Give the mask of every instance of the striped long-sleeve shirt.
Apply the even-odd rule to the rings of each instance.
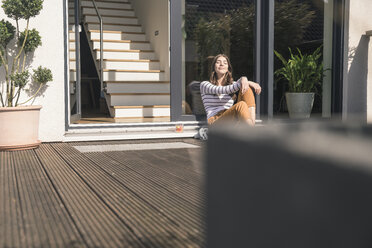
[[[208,81],[203,81],[200,85],[200,90],[203,103],[205,109],[207,114],[208,119],[216,114],[222,110],[231,108],[235,102],[230,95],[240,90],[241,86],[241,80],[239,80],[230,85],[226,86],[217,86],[213,84]]]

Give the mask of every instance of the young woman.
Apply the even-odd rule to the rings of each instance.
[[[219,54],[214,59],[212,63],[212,72],[210,77],[210,81],[203,81],[200,85],[201,94],[209,125],[226,120],[235,120],[238,122],[243,122],[254,127],[255,121],[255,100],[252,88],[256,94],[261,94],[261,87],[257,83],[250,81],[245,77],[241,77],[237,82],[233,81],[232,74],[232,68],[228,57],[223,54]],[[235,92],[238,92],[238,97],[236,103],[234,104],[236,97]]]

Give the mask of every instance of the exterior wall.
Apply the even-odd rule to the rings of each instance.
[[[29,27],[38,30],[42,38],[42,46],[37,48],[31,61],[32,63],[28,70],[31,72],[39,66],[50,68],[53,74],[53,81],[48,83],[44,89],[36,99],[32,103],[32,105],[42,105],[40,117],[39,139],[44,142],[55,141],[61,141],[65,132],[65,83],[64,32],[63,19],[64,1],[44,1],[43,8],[38,16],[30,19]],[[0,10],[0,17],[10,21],[5,15],[1,7]],[[19,29],[24,30],[26,22],[21,20]],[[23,98],[19,101],[28,99],[27,96],[31,93],[23,92]],[[0,74],[3,74],[2,69]]]
[[[345,105],[346,119],[356,119],[364,121],[372,122],[372,73],[368,73],[372,71],[372,50],[370,38],[365,35],[367,30],[372,30],[372,21],[371,17],[372,1],[368,0],[350,0],[349,17],[348,64],[348,68],[346,82],[346,88]]]
[[[168,0],[133,0],[131,2],[139,21],[142,25],[147,38],[151,43],[156,54],[158,59],[160,60],[160,65],[162,70],[165,70],[166,78],[170,79],[169,58],[169,11]],[[156,31],[158,31],[158,35],[154,35]]]

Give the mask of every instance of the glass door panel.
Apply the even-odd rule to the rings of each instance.
[[[331,1],[315,0],[310,0],[282,1],[276,0],[275,3],[274,49],[281,54],[286,60],[290,58],[290,54],[289,47],[294,55],[298,54],[298,49],[304,54],[312,54],[318,47],[323,46],[321,50],[323,53],[323,48],[327,48],[327,54],[332,55],[331,47],[329,47],[327,40],[332,40],[332,29],[328,29],[324,33],[324,21],[325,5]],[[274,87],[274,102],[273,106],[274,118],[284,119],[288,118],[288,111],[286,102],[285,93],[289,90],[287,81],[277,76],[276,75]],[[312,114],[313,117],[320,117],[322,114],[322,82],[318,82],[315,88],[315,96]],[[284,65],[276,56],[274,59],[274,71],[280,68]]]
[[[200,95],[199,85],[201,81],[209,80],[211,71],[212,58],[218,54],[226,54],[230,58],[233,69],[233,76],[235,81],[242,76],[246,76],[253,81],[254,67],[254,36],[255,10],[254,1],[250,0],[184,0],[183,5],[184,24],[183,25],[183,41],[182,52],[183,56],[182,95],[182,111],[184,115],[194,115],[199,119],[205,119],[205,114]]]

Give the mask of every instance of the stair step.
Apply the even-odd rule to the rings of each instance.
[[[144,52],[148,52],[150,53],[155,51],[152,50],[140,50],[136,49],[128,50],[112,49],[104,49],[104,52],[142,52],[146,53]],[[94,49],[98,51],[100,50],[96,49]]]
[[[156,93],[150,92],[152,93],[111,93],[107,95],[110,95],[112,97],[120,96],[127,97],[136,96],[140,97],[145,96],[170,96],[170,93]],[[129,106],[133,106],[133,104],[129,104]],[[117,105],[119,104],[114,104],[111,106]],[[146,105],[148,104],[144,104],[142,105]]]
[[[95,2],[108,2],[121,3],[125,2],[126,3],[131,3],[127,0],[95,0]],[[70,2],[73,3],[74,3],[75,0],[68,0],[69,4]]]
[[[122,18],[138,18],[135,15],[135,14],[134,10],[130,11],[126,11],[128,12],[128,15],[112,15],[110,10],[109,14],[104,14],[100,13],[100,14],[103,19],[108,18],[113,18],[121,20],[119,19]],[[96,13],[86,13],[88,14],[84,14],[84,16],[89,16],[98,17]]]
[[[108,9],[108,8],[117,9],[132,9],[132,7],[130,3],[126,2],[119,3],[113,2],[98,2],[97,0],[96,4],[99,9],[103,8]],[[94,7],[93,2],[91,1],[86,1],[82,0],[84,1],[80,1],[81,6],[84,7]],[[70,2],[68,6],[70,7],[68,8],[72,8],[74,7],[74,3],[72,1],[72,3]]]
[[[137,40],[135,36],[131,36],[134,38],[128,38],[128,36],[131,37],[130,35],[144,35],[146,34],[140,31],[139,32],[135,31],[110,31],[104,30],[103,34],[103,38],[104,40],[115,41],[131,40],[134,41],[140,41],[142,40]],[[95,39],[100,39],[100,34],[99,30],[89,30],[90,34],[90,39],[94,40]],[[145,41],[147,40],[143,40],[141,41]]]
[[[158,62],[151,62],[131,61],[112,61],[104,60],[104,68],[112,70],[159,70],[160,66],[160,63]]]
[[[123,11],[134,11],[134,9],[132,8],[112,8],[102,7],[98,7],[98,10],[101,14],[101,11],[106,11],[106,10],[110,12],[111,11],[116,11],[114,10]],[[97,14],[97,12],[96,12],[94,7],[89,6],[85,6],[81,9],[94,9],[94,13]],[[75,7],[69,5],[69,10],[75,10]]]
[[[114,106],[111,108],[118,109],[133,109],[137,108],[141,109],[148,108],[170,108],[170,105],[152,105],[148,106]]]
[[[111,106],[128,106],[149,105],[169,105],[170,103],[170,94],[159,94],[153,93],[155,94],[111,94],[106,97],[106,99],[109,98],[110,107]]]
[[[140,31],[117,31],[103,30],[103,38],[104,40],[117,41],[123,41],[123,33],[129,33],[127,34],[136,33],[144,33]],[[100,31],[98,30],[88,30],[90,37],[91,40],[97,39],[98,41],[100,38]],[[69,37],[71,40],[75,39],[75,32],[71,30],[69,32]],[[129,27],[127,28],[135,28],[132,30],[140,30],[140,27],[127,26]],[[141,41],[144,42],[149,42],[147,41]]]
[[[141,59],[137,60],[123,59],[104,59],[104,61],[117,62],[160,62],[159,60],[155,60]],[[75,59],[70,59],[71,61],[75,61]],[[99,60],[98,58],[97,60]]]
[[[119,70],[111,70],[109,71],[104,71],[104,75],[103,80],[106,81],[111,81],[115,80],[122,81],[126,80],[131,81],[166,81],[164,72],[156,70],[150,71]]]
[[[104,27],[109,26],[116,26],[116,28],[119,28],[121,26],[130,26],[128,25],[137,26],[142,26],[138,23],[103,23],[104,30],[107,30],[106,28]],[[92,24],[99,24],[97,25],[101,24],[97,21],[93,21],[92,22],[88,22],[84,23],[87,25]],[[137,20],[139,19],[130,18],[126,18],[129,20]],[[108,30],[109,31],[123,31],[118,29],[119,30]],[[100,28],[96,29],[99,30],[99,29]]]
[[[146,71],[136,70],[104,70],[103,75],[103,80],[106,81],[126,81],[124,80],[133,81],[166,81],[165,74],[163,71],[157,70],[150,70]],[[75,69],[71,68],[70,71],[70,81],[74,81],[76,80]]]
[[[158,73],[163,72],[165,71],[159,70],[130,70],[120,69],[116,70],[104,69],[104,72],[133,72],[148,73]]]
[[[110,113],[112,117],[117,118],[123,118],[144,117],[169,117],[170,115],[170,106],[168,105],[153,105],[149,106],[118,106],[110,107]]]
[[[120,16],[135,16],[135,13],[133,9],[123,10],[112,9],[108,9],[100,8],[99,11],[101,15]],[[95,9],[92,7],[84,7],[82,11],[82,14],[85,15],[91,14],[95,15],[96,13]],[[69,13],[71,13],[71,10],[69,10]]]
[[[103,23],[103,26],[104,32],[112,31],[121,32],[142,32],[142,28],[141,25],[137,24],[123,24],[113,25],[105,23]],[[93,22],[89,23],[87,23],[88,30],[99,30],[100,28],[100,26],[98,22],[95,23]]]
[[[120,50],[108,49],[104,49],[104,59],[111,59],[109,60],[116,59],[139,60],[144,59],[152,60],[156,60],[156,57],[154,51],[150,50]],[[71,59],[75,59],[75,49],[70,49],[69,54],[69,58]],[[96,59],[100,59],[100,51],[96,49],[95,51],[95,55]]]
[[[74,53],[76,53],[75,49],[70,49],[69,52],[69,59],[72,60],[76,59],[76,54]]]
[[[152,51],[150,43],[145,41],[139,41],[123,40],[119,41],[113,40],[104,40],[103,43],[104,51],[111,50],[117,50],[122,51],[120,50],[139,51]],[[99,51],[100,47],[100,41],[98,40],[93,40],[93,49]],[[69,46],[70,50],[75,50],[75,39],[70,38],[69,42]]]
[[[112,93],[169,93],[170,91],[170,86],[169,82],[166,83],[154,81],[155,82],[144,82],[138,81],[140,82],[106,82],[106,89],[107,93],[111,94]]]
[[[125,8],[115,8],[109,7],[103,6],[105,7],[100,7],[97,9],[102,10],[125,10],[130,11],[134,9],[130,7],[129,6]],[[89,6],[85,6],[82,8],[93,8],[95,7]]]
[[[121,3],[125,2],[130,3],[128,0],[94,0],[97,2],[110,2]]]
[[[100,8],[99,11],[100,14],[106,16],[118,17],[123,16],[135,16],[135,13],[133,9],[121,10],[114,9],[110,9]],[[82,10],[82,14],[85,15],[96,15],[96,11],[95,8],[91,7],[84,7]],[[74,8],[69,8],[69,14],[70,16],[74,16]]]
[[[134,43],[149,44],[149,42],[148,41],[144,41],[128,40],[115,40],[103,39],[103,42],[106,43]],[[94,42],[100,42],[100,39],[90,39]]]
[[[126,41],[105,40],[103,40],[103,46],[105,49],[109,49],[128,50],[150,50],[151,48],[150,43],[146,42],[136,41],[124,40]],[[93,39],[93,49],[97,50],[100,49],[100,41],[95,39],[94,41]]]
[[[102,20],[104,24],[116,25],[127,24],[139,24],[138,19],[137,17],[131,16],[114,17],[110,17],[102,16]],[[99,19],[98,16],[94,15],[90,16],[91,15],[85,15],[84,18],[85,22],[88,23],[99,23]],[[73,21],[74,19],[72,18],[71,20]]]
[[[99,9],[103,8],[122,9],[133,9],[133,7],[129,1],[117,2],[112,2],[114,1],[109,2],[105,1],[99,1],[101,2],[96,2],[96,4]],[[93,7],[92,1],[90,0],[82,0],[81,3],[82,7]]]
[[[106,59],[136,59],[134,60],[143,59],[148,59],[152,60],[156,59],[156,56],[153,50],[122,50],[104,49],[104,53],[103,58]],[[100,57],[100,51],[95,49],[96,53],[96,58],[99,59]]]
[[[165,71],[161,70],[116,70],[104,69],[104,72],[127,72],[132,73],[130,72],[138,73],[136,72],[141,73],[160,73]],[[108,79],[107,81],[109,81]]]

